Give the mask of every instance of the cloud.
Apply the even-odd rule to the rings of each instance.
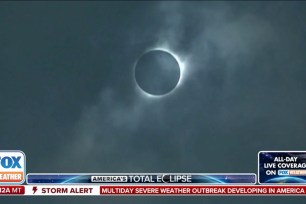
[[[213,154],[221,159],[226,153],[229,159],[237,156],[238,152],[248,150],[242,146],[240,150],[234,148],[239,144],[253,139],[246,157],[241,155],[241,159],[247,160],[248,156],[255,155],[261,144],[256,138],[262,138],[270,132],[269,141],[273,141],[275,129],[263,124],[274,117],[275,111],[269,115],[267,111],[272,108],[269,101],[274,100],[267,87],[273,86],[275,79],[268,74],[274,70],[273,63],[278,63],[277,59],[269,61],[265,50],[270,50],[277,54],[278,50],[270,47],[280,40],[275,36],[278,29],[273,19],[268,20],[254,11],[242,11],[245,5],[219,4],[188,4],[184,2],[161,2],[156,6],[152,8],[141,24],[133,25],[133,19],[129,22],[130,30],[126,31],[128,38],[126,45],[121,55],[122,59],[126,59],[130,56],[127,52],[134,52],[145,51],[148,47],[161,46],[174,51],[185,59],[186,65],[186,74],[183,84],[172,94],[163,98],[153,99],[139,93],[130,79],[128,89],[122,89],[115,87],[102,88],[100,99],[92,106],[85,109],[77,124],[71,150],[70,156],[78,160],[74,169],[106,171],[129,171],[161,169],[182,170],[194,169],[213,171],[226,169],[252,171],[256,166],[247,163],[231,166],[228,162],[218,163],[209,155]],[[209,167],[194,162],[202,159],[213,164]],[[128,70],[133,71],[133,63],[127,64]],[[265,129],[267,133],[259,134],[260,129]],[[92,163],[93,159],[102,163]],[[221,150],[216,153],[215,146]],[[145,32],[138,32],[145,27]],[[152,17],[148,25],[148,17]],[[224,143],[218,142],[223,140],[228,142]],[[104,167],[103,162],[109,164]],[[202,154],[208,154],[204,158]]]
[[[290,44],[295,35],[279,35],[280,32],[288,32],[270,12],[272,5],[263,6],[259,3],[249,7],[244,4],[232,3],[217,3],[157,2],[159,3],[147,11],[141,20],[137,14],[124,22],[129,29],[124,33],[127,37],[114,68],[119,67],[121,71],[110,75],[113,81],[125,73],[124,81],[109,83],[107,87],[101,87],[101,95],[94,105],[85,108],[76,125],[72,141],[64,151],[67,156],[58,163],[64,170],[88,172],[228,172],[256,172],[256,155],[259,150],[267,149],[302,148],[300,143],[293,145],[291,138],[296,139],[300,138],[306,130],[303,128],[304,116],[301,111],[305,97],[300,96],[302,89],[297,86],[299,79],[290,69],[299,70],[304,63],[299,54],[303,50],[295,44]],[[142,94],[137,89],[133,80],[126,79],[132,76],[134,62],[141,53],[153,47],[163,47],[173,52],[183,59],[186,67],[186,73],[183,83],[170,95],[160,98],[151,98]],[[282,12],[294,12],[281,5]],[[73,165],[65,166],[66,160],[73,161]],[[296,50],[295,54],[289,53],[285,50]],[[297,64],[292,69],[289,64]],[[230,203],[240,203],[234,199]],[[295,135],[289,133],[294,131]]]

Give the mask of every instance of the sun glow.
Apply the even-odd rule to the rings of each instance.
[[[169,92],[165,94],[161,95],[154,95],[146,92],[139,87],[136,81],[135,76],[134,78],[136,86],[138,90],[141,94],[142,95],[148,98],[159,98],[168,95],[172,93],[180,86],[181,86],[185,78],[186,73],[186,61],[180,56],[170,49],[169,49],[162,46],[160,47],[156,47],[148,49],[144,52],[141,56],[149,52],[154,51],[161,51],[166,52],[173,56],[177,62],[179,66],[180,72],[180,77],[176,86]],[[138,58],[134,65],[134,74],[135,72],[135,68],[138,62]]]

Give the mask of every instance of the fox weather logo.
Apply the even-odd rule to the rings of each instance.
[[[25,155],[22,151],[16,150],[0,150],[0,184],[20,184],[24,182],[25,178],[25,173],[26,159]]]

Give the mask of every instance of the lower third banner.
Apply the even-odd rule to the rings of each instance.
[[[178,186],[100,186],[100,194],[103,195],[161,195],[159,196],[168,195],[173,195],[171,196],[180,195],[234,195],[301,195],[306,196],[306,186],[253,186],[255,185],[249,186],[201,186],[197,185],[191,186],[182,186],[176,185]]]
[[[135,195],[142,196],[211,196],[217,195],[232,196],[281,196],[285,195],[290,196],[306,196],[306,185],[296,185],[284,186],[276,185],[239,185],[197,185],[20,185],[18,186],[0,186],[0,195],[5,196],[58,196],[131,196]]]

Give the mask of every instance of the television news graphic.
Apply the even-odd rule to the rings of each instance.
[[[260,151],[258,154],[258,165],[259,163],[258,182],[261,184],[306,184],[306,151]]]
[[[0,150],[0,185],[3,184],[21,184],[23,183],[25,179],[26,167],[26,159],[25,155],[22,151],[16,150]]]
[[[77,196],[84,195],[82,196],[95,195],[100,195],[100,191],[99,186],[91,185],[55,185],[47,186],[41,185],[37,186],[27,185],[26,188],[25,195],[32,195],[36,196],[45,195],[64,195]]]
[[[100,186],[100,194],[103,195],[200,195],[204,196],[215,195],[275,195],[273,196],[282,195],[306,195],[306,186],[268,186],[250,185],[246,186],[236,185],[213,185],[215,186],[207,185],[208,186],[200,185],[189,185],[181,186],[183,185],[161,186],[162,185],[154,186],[142,186],[127,185],[123,186]]]
[[[21,185],[14,186],[8,185],[4,186],[0,186],[0,195],[4,196],[7,195],[24,195],[25,193],[25,186]]]
[[[71,173],[49,174],[43,174],[31,173],[27,175],[27,184],[38,184],[36,185],[45,184],[97,184],[101,183],[116,184],[162,184],[205,184],[255,184],[257,179],[255,174],[251,173],[237,174],[233,173],[229,174],[209,174],[205,173],[201,174],[199,173],[195,174],[187,173],[153,173],[143,174],[145,173],[137,174],[138,173],[133,174],[129,173],[130,174],[112,174],[108,173],[102,174],[75,174]]]
[[[196,185],[192,184],[186,185],[177,184],[169,185],[160,185],[162,184],[154,185],[138,185],[132,184],[124,185],[120,184],[100,185],[78,185],[74,184],[66,185],[26,185],[12,186],[8,185],[4,186],[0,186],[0,196],[183,196],[256,196],[306,196],[306,185],[222,185]]]
[[[0,151],[1,178],[19,178],[20,183],[26,178],[27,185],[7,185],[13,184],[16,180],[0,184],[0,196],[125,196],[187,196],[272,196],[306,196],[305,171],[305,165],[306,152],[295,152],[263,151],[258,153],[259,175],[264,177],[257,178],[261,183],[266,185],[256,185],[257,175],[252,173],[30,173],[25,176],[25,156],[23,152],[17,150],[15,151]]]

